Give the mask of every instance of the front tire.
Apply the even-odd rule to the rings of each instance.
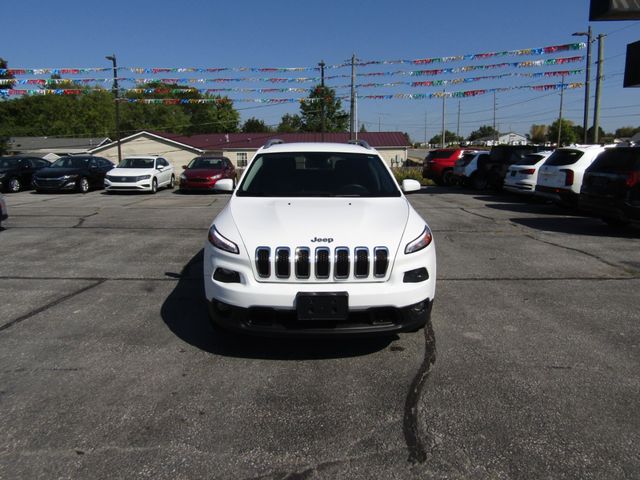
[[[158,188],[158,183],[156,178],[153,178],[152,183],[151,189],[151,193],[154,194],[157,192]]]
[[[172,173],[171,177],[170,182],[168,186],[168,189],[174,189],[175,185],[175,177]]]
[[[17,178],[13,178],[9,181],[8,186],[8,191],[11,193],[16,193],[20,191],[21,189],[21,183],[19,179]]]
[[[81,177],[78,182],[77,189],[80,193],[85,194],[89,191],[89,183],[87,178],[85,177]]]

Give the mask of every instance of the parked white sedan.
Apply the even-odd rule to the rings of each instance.
[[[156,156],[138,156],[134,157],[127,157],[115,168],[109,171],[105,178],[105,189],[110,192],[117,191],[147,191],[155,194],[159,188],[166,187],[172,189],[175,184],[175,175],[173,166],[164,158]]]
[[[522,161],[509,167],[505,178],[504,189],[511,192],[529,194],[534,194],[538,175],[539,168],[544,164],[547,159],[552,153],[551,151],[538,152],[527,154]]]

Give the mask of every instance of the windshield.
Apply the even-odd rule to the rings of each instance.
[[[131,168],[150,169],[154,169],[154,158],[124,158],[118,166],[118,168]]]
[[[190,169],[223,169],[224,165],[222,158],[194,158],[189,164],[187,168]]]
[[[0,168],[15,168],[19,165],[18,164],[19,159],[15,158],[0,158]]]
[[[256,158],[251,164],[237,192],[237,196],[296,197],[309,197],[314,196],[329,197],[342,196],[365,197],[398,197],[400,193],[394,180],[378,156],[374,155],[327,152],[293,152],[289,153],[264,154]]]
[[[62,157],[57,160],[50,166],[53,168],[82,168],[88,166],[89,162],[89,158],[85,157]]]

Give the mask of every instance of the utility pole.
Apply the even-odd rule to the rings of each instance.
[[[113,91],[115,99],[115,114],[116,132],[116,136],[118,155],[118,164],[120,164],[122,160],[121,146],[120,137],[120,125],[119,102],[119,93],[117,73],[117,63],[115,54],[111,55],[104,58],[111,61],[113,65]]]
[[[447,91],[443,90],[442,103],[442,125],[441,144],[441,148],[445,148],[446,137],[445,126],[445,116],[446,92]]]
[[[597,36],[598,44],[598,56],[597,65],[596,88],[595,98],[593,136],[595,145],[599,143],[599,131],[600,127],[599,123],[600,111],[601,89],[603,76],[604,50],[604,34],[600,34]]]
[[[354,133],[355,131],[355,97],[356,93],[355,88],[355,65],[356,57],[353,53],[351,64],[351,88],[350,111],[350,138],[351,140],[355,139]]]
[[[591,51],[592,39],[592,29],[589,25],[587,32],[578,32],[571,34],[574,36],[587,36],[587,54],[586,63],[585,86],[584,108],[583,129],[584,131],[583,136],[583,140],[585,144],[589,143],[588,133],[589,121],[590,84]]]
[[[324,77],[324,72],[325,64],[323,60],[319,64],[321,71],[321,88],[322,92],[321,103],[321,141],[323,142],[325,141],[326,121],[326,110],[325,106],[326,98],[325,86]]]
[[[425,140],[424,145],[425,143],[425,148],[428,148],[428,139],[427,134],[428,136],[427,129],[427,116],[428,112],[425,108],[425,112],[424,131],[424,136]]]
[[[493,96],[493,125],[494,135],[496,136],[495,141],[497,145],[498,138],[499,140],[498,135],[499,135],[496,129],[496,93],[494,89]]]
[[[461,102],[459,99],[458,105],[457,124],[456,136],[459,138],[460,136],[460,126],[461,108]]]
[[[563,117],[563,108],[564,86],[564,81],[565,77],[566,76],[562,75],[561,87],[560,106],[558,124],[558,128],[557,147],[559,148],[562,146],[561,143],[562,123]]]

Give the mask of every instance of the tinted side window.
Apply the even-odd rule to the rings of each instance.
[[[36,167],[46,167],[50,165],[50,163],[45,160],[41,159],[36,159],[35,162]]]
[[[546,166],[562,166],[574,164],[576,162],[583,156],[583,152],[576,150],[556,150],[547,160],[544,164]]]
[[[589,169],[592,172],[606,172],[617,173],[622,172],[624,173],[635,170],[640,170],[640,148],[633,148],[629,149],[619,148],[606,150],[600,154]]]

